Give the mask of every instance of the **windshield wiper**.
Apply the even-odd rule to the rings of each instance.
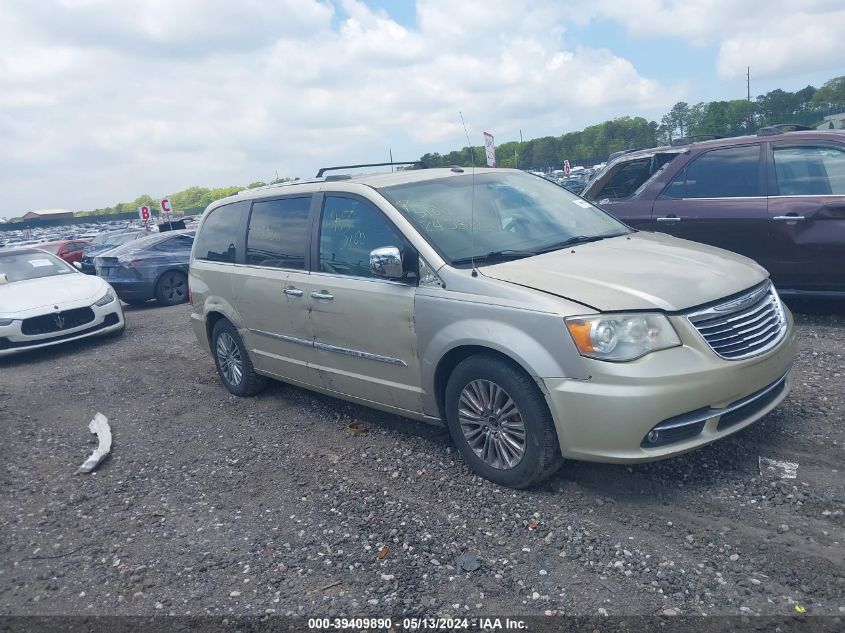
[[[550,245],[539,250],[538,253],[545,253],[576,245],[599,241],[605,239],[622,235],[626,233],[615,233],[617,234],[612,234],[588,236],[582,235],[572,237],[560,242]]]
[[[518,250],[512,250],[508,250],[492,251],[485,254],[478,255],[474,257],[466,257],[452,260],[452,265],[461,264],[465,264],[474,262],[491,263],[494,261],[504,261],[514,259],[518,259],[537,255],[538,253],[534,251]]]

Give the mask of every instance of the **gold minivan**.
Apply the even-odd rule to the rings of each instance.
[[[459,451],[475,472],[506,487],[527,487],[554,473],[564,458],[612,462],[637,462],[666,458],[705,445],[748,426],[774,408],[789,393],[795,346],[792,319],[760,265],[738,254],[661,234],[636,231],[554,183],[519,170],[450,168],[354,176],[332,176],[247,190],[209,205],[199,225],[190,263],[191,321],[198,340],[211,353],[223,384],[234,395],[254,394],[271,378],[414,419],[445,422]]]

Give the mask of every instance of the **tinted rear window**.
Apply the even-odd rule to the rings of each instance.
[[[752,197],[761,195],[760,186],[760,145],[750,145],[714,150],[703,154],[687,166],[684,198],[694,198]]]
[[[835,148],[823,146],[807,146],[805,147],[774,147],[775,168],[778,187],[778,195],[845,195],[845,152]]]
[[[246,264],[296,269],[304,269],[306,244],[307,240],[309,210],[311,198],[308,196],[255,202],[250,216],[247,243]]]
[[[244,201],[225,205],[215,208],[205,219],[196,240],[196,247],[193,254],[196,259],[220,262],[233,263],[237,261],[239,247],[242,241],[241,234],[244,216],[248,211],[250,202]]]

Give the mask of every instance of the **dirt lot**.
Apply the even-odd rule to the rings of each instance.
[[[471,474],[451,447],[444,429],[375,412],[277,383],[253,399],[232,398],[219,383],[210,358],[199,349],[188,326],[188,306],[162,307],[127,308],[128,329],[122,338],[0,360],[0,455],[3,465],[0,495],[0,614],[307,614],[311,616],[433,614],[701,614],[794,614],[796,604],[812,614],[845,614],[845,306],[829,312],[797,305],[800,343],[793,394],[774,412],[749,429],[706,449],[664,462],[631,467],[570,462],[542,488],[519,492],[499,488]],[[114,435],[113,454],[94,475],[72,475],[94,446],[86,425],[97,410],[109,417]],[[796,480],[759,473],[759,456],[799,463]],[[371,427],[368,435],[350,436],[345,426],[356,418]],[[476,557],[481,566],[470,572],[456,568],[457,556]]]

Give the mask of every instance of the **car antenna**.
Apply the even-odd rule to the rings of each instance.
[[[471,254],[472,276],[477,278],[478,272],[475,263],[475,250],[474,239],[475,235],[474,212],[474,178],[475,172],[474,149],[471,143],[461,110],[459,114],[471,154],[471,241]]]

